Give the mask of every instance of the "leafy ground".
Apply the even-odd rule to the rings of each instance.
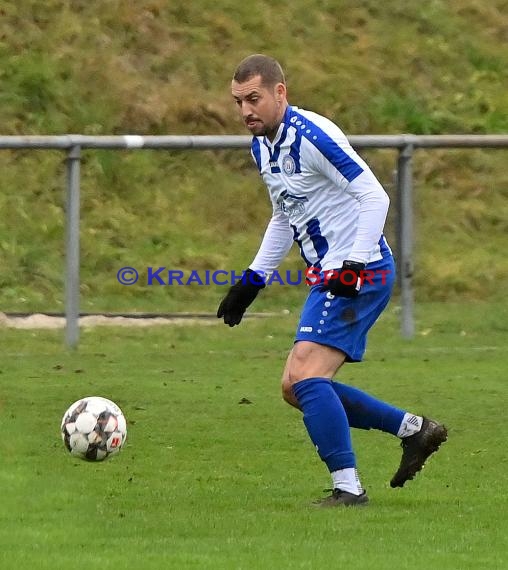
[[[279,376],[296,322],[295,314],[260,320],[247,319],[241,327],[205,326],[141,329],[94,329],[83,333],[79,352],[65,352],[61,332],[3,330],[0,396],[0,484],[4,491],[0,505],[0,567],[50,569],[103,567],[109,568],[239,569],[348,567],[409,570],[416,566],[449,569],[500,570],[507,567],[507,466],[501,427],[507,395],[506,303],[420,304],[417,316],[420,333],[413,342],[399,340],[396,305],[389,309],[372,333],[365,363],[347,366],[340,378],[408,409],[429,413],[447,423],[451,437],[420,476],[401,490],[391,490],[387,483],[400,458],[397,440],[377,432],[354,432],[361,476],[372,501],[364,510],[317,511],[308,505],[330,482],[309,441],[297,413],[279,399]],[[113,398],[123,409],[129,421],[129,440],[120,455],[102,464],[89,464],[69,457],[58,434],[61,415],[72,401],[91,393]]]
[[[290,102],[329,115],[349,134],[396,133],[507,133],[508,108],[506,93],[508,54],[498,47],[507,41],[508,17],[505,0],[465,0],[424,2],[329,0],[259,1],[255,8],[228,1],[173,0],[87,2],[56,0],[26,0],[0,4],[0,73],[3,134],[244,134],[228,94],[230,77],[239,59],[253,52],[267,52],[279,58],[287,69]],[[82,172],[82,310],[203,310],[216,302],[217,290],[120,287],[114,277],[121,266],[164,266],[174,269],[242,269],[251,261],[269,213],[268,200],[247,151],[222,152],[91,151],[84,153]],[[506,248],[508,210],[506,150],[418,151],[415,162],[416,282],[420,299],[441,300],[495,298],[508,282],[508,262],[498,254]],[[5,151],[0,151],[0,305],[3,310],[61,310],[63,302],[64,212],[64,154],[48,151]],[[372,151],[364,154],[391,195],[395,154],[391,151]],[[393,210],[386,232],[394,237]],[[296,268],[296,255],[288,262]]]

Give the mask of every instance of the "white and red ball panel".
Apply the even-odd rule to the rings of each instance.
[[[118,452],[125,442],[127,435],[127,427],[125,417],[119,407],[113,401],[100,397],[87,397],[73,403],[65,413],[61,423],[61,430],[62,438],[67,449],[72,455],[91,461],[101,461]]]

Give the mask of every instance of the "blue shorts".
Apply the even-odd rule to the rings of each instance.
[[[395,266],[393,257],[390,255],[382,259],[368,264],[366,269],[374,273],[367,274],[370,279],[365,279],[357,298],[335,297],[318,284],[312,286],[302,311],[296,335],[295,341],[309,341],[339,349],[346,354],[346,362],[357,362],[362,360],[366,348],[367,334],[388,303],[390,298],[395,278]]]

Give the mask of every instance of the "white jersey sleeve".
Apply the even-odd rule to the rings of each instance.
[[[350,260],[364,263],[368,263],[371,255],[372,249],[376,246],[383,231],[389,206],[389,197],[370,170],[363,172],[346,186],[346,191],[358,200],[360,207],[358,214],[356,235],[351,251],[347,257]]]
[[[288,217],[284,215],[279,211],[275,211],[267,226],[260,248],[249,268],[257,272],[268,274],[272,273],[279,265],[286,256],[292,246],[293,240],[293,233],[290,227]]]
[[[317,155],[320,170],[333,182],[354,198],[359,204],[356,225],[356,233],[350,253],[345,256],[349,260],[365,263],[369,262],[373,250],[383,232],[390,201],[388,195],[370,169],[348,144],[347,140],[348,156],[354,156],[355,162],[362,166],[362,172],[351,181],[347,181],[329,160],[321,154]],[[341,140],[336,140],[337,144],[342,147],[345,143]]]

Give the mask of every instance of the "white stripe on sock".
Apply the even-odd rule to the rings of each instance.
[[[400,438],[408,437],[415,434],[419,432],[422,426],[423,422],[423,418],[419,416],[413,414],[405,413],[405,414],[398,431],[396,435]]]

